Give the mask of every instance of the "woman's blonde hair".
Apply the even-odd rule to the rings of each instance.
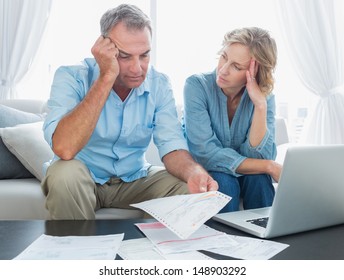
[[[274,81],[273,74],[277,61],[277,47],[274,39],[270,35],[267,31],[257,27],[246,28],[236,29],[225,34],[223,41],[223,48],[234,43],[238,43],[244,45],[248,47],[253,58],[259,63],[258,70],[256,77],[257,82],[261,90],[265,95],[269,95],[272,91],[274,86]]]

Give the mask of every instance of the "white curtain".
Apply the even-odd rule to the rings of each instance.
[[[305,141],[310,144],[344,144],[344,60],[343,37],[344,31],[342,26],[344,22],[340,22],[344,17],[342,0],[278,0],[278,15],[289,54],[295,70],[303,83],[309,90],[319,97],[319,101],[309,122]]]
[[[31,65],[37,51],[48,20],[52,2],[52,0],[0,0],[0,99],[11,99],[16,97],[16,85],[24,76],[28,71]]]

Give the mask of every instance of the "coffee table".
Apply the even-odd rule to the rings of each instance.
[[[0,260],[10,260],[20,253],[37,238],[44,233],[50,235],[60,236],[75,235],[85,236],[90,235],[100,235],[121,233],[125,233],[124,239],[140,238],[144,236],[135,225],[135,223],[152,222],[156,220],[150,219],[130,219],[126,220],[103,220],[81,221],[49,221],[37,220],[15,221],[0,221]],[[271,259],[305,260],[344,260],[344,224],[342,225],[286,236],[270,239],[279,242],[291,245]],[[251,236],[240,231],[212,220],[209,220],[206,224],[215,229],[231,234],[245,236]],[[204,252],[210,256],[220,259],[233,259],[231,258]]]

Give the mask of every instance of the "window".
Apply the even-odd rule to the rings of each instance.
[[[217,64],[217,53],[221,46],[223,36],[226,32],[235,28],[247,26],[258,26],[268,30],[276,40],[278,49],[278,63],[275,75],[276,82],[274,92],[276,96],[277,114],[287,119],[292,140],[296,143],[300,136],[305,118],[309,114],[316,98],[300,82],[291,65],[284,44],[275,10],[275,0],[214,0],[210,1],[188,0],[161,1],[155,0],[135,0],[125,2],[137,5],[151,17],[154,27],[152,62],[157,69],[167,74],[171,79],[173,85],[176,102],[182,105],[183,99],[183,89],[185,78],[194,73],[214,70]],[[104,0],[97,1],[91,0],[76,1],[64,0],[54,1],[46,35],[32,69],[18,87],[19,96],[23,98],[36,98],[47,99],[49,95],[51,82],[56,68],[62,65],[77,63],[85,57],[91,57],[90,49],[100,33],[99,28],[99,19],[106,10],[123,2]]]
[[[78,63],[87,57],[92,57],[91,48],[100,34],[100,27],[99,22],[101,17],[105,11],[123,3],[123,1],[115,0],[101,0],[97,1],[91,0],[55,0],[53,3],[49,20],[45,35],[37,55],[31,69],[17,88],[20,98],[29,98],[48,99],[50,92],[50,88],[54,74],[57,68],[62,65],[70,65]],[[150,0],[127,0],[125,3],[134,4],[141,8],[145,13],[150,14]]]
[[[312,106],[316,100],[313,94],[304,87],[296,75],[290,63],[285,45],[279,29],[279,24],[276,14],[276,0],[242,0],[238,1],[230,0],[220,0],[204,1],[190,0],[186,1],[180,0],[172,1],[157,1],[157,43],[157,58],[156,63],[158,69],[168,74],[173,82],[175,93],[176,103],[183,103],[183,87],[186,77],[194,73],[214,70],[217,64],[217,53],[220,48],[224,34],[233,29],[241,27],[257,26],[268,30],[275,39],[278,47],[278,63],[275,74],[275,91],[277,114],[288,120],[291,140],[295,142],[299,141],[306,116],[310,113]]]

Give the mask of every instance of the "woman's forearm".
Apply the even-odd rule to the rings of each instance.
[[[236,170],[236,174],[237,173],[245,175],[262,174],[266,174],[270,175],[277,183],[279,181],[280,173],[281,175],[282,166],[276,162],[272,160],[260,159],[247,158],[242,162]]]

